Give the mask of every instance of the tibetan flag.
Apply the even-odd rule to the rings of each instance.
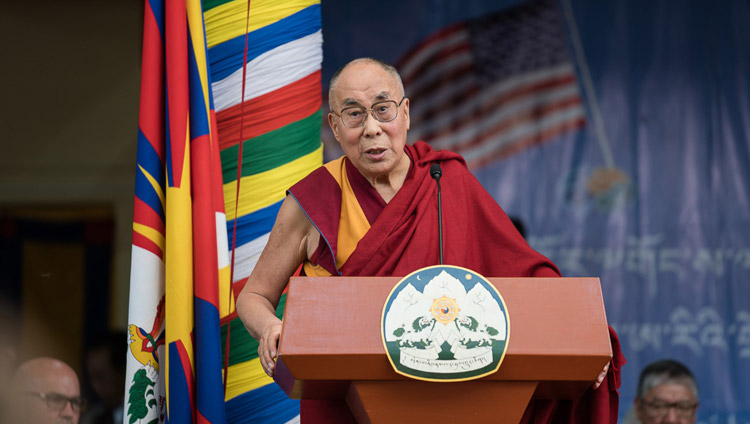
[[[323,163],[320,135],[322,119],[321,71],[322,57],[321,9],[319,0],[238,0],[203,0],[210,77],[217,119],[228,239],[224,247],[233,258],[232,299],[238,295],[264,247],[287,189]],[[233,423],[283,423],[299,421],[299,401],[290,399],[263,371],[257,356],[258,345],[238,319],[233,307],[222,311],[222,346],[225,350],[227,373],[226,407],[227,421]],[[282,295],[276,314],[282,317],[286,295]]]
[[[200,0],[147,0],[145,6],[142,74],[131,271],[127,381],[125,415],[127,422],[226,423],[221,362],[220,307],[232,308],[231,298],[220,302],[220,292],[229,293],[229,275],[224,206],[217,130],[206,57],[206,41]]]
[[[462,154],[470,167],[476,168],[525,148],[548,141],[585,125],[585,110],[578,87],[561,14],[554,0],[533,0],[512,8],[447,27],[431,35],[405,55],[398,65],[408,97],[420,100],[413,103],[410,110],[413,129],[409,133],[409,141],[424,140],[437,149],[447,149]]]

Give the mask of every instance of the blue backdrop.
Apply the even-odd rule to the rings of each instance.
[[[746,1],[667,1],[621,0],[605,2],[570,0],[571,19],[565,21],[587,111],[587,127],[475,170],[475,174],[509,214],[523,218],[531,245],[555,261],[565,276],[600,276],[609,320],[618,333],[628,362],[623,371],[620,414],[624,415],[631,406],[640,368],[652,361],[666,356],[682,361],[695,372],[701,390],[699,423],[750,423],[750,246],[750,4]],[[335,69],[354,57],[373,56],[393,63],[423,38],[446,25],[512,6],[519,1],[483,1],[463,2],[447,0],[356,2],[326,0],[322,2],[324,41],[324,81],[328,80]]]

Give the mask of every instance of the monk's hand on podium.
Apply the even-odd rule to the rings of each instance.
[[[263,368],[267,375],[273,377],[275,368],[275,363],[278,353],[278,344],[282,326],[281,322],[268,326],[262,334],[258,349],[259,359]]]
[[[593,389],[598,389],[606,377],[607,374],[610,366],[610,360],[605,366],[603,370],[601,371],[596,380],[592,385]]]

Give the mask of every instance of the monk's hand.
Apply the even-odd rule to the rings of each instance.
[[[607,363],[604,368],[600,373],[595,381],[592,386],[593,389],[597,389],[599,388],[606,377],[607,374],[610,366],[610,362],[607,362]]]
[[[267,375],[273,377],[275,368],[275,363],[278,353],[278,349],[277,349],[282,326],[281,321],[268,326],[263,332],[259,342],[258,353],[259,359],[262,366]]]

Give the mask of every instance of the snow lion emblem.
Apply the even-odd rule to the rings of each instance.
[[[420,269],[405,277],[395,286],[384,305],[381,325],[383,341],[388,358],[397,373],[417,379],[431,381],[460,381],[480,378],[498,370],[506,352],[509,338],[509,320],[504,300],[495,287],[479,274],[461,267],[442,265]]]

